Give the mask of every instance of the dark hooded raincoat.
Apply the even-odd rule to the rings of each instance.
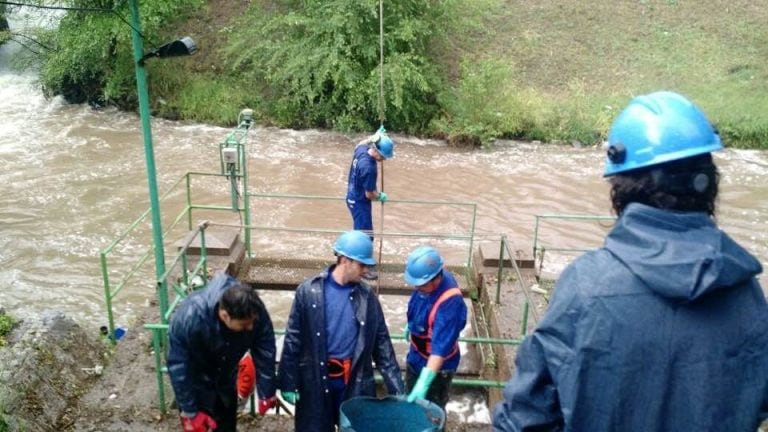
[[[299,397],[296,408],[295,426],[297,432],[326,432],[334,430],[331,402],[328,388],[325,313],[323,290],[325,280],[330,274],[333,267],[302,283],[297,289],[287,325],[278,375],[279,388],[283,391],[298,391]],[[373,368],[373,362],[381,374],[389,394],[403,394],[404,390],[401,373],[379,301],[365,282],[352,289],[352,301],[359,330],[353,357],[349,382],[346,387],[345,400],[357,396],[376,396]]]
[[[603,248],[580,257],[566,269],[559,280],[549,308],[538,328],[521,345],[516,362],[517,369],[504,391],[505,400],[495,408],[494,427],[496,431],[732,431],[755,432],[768,407],[768,306],[756,277],[762,270],[759,262],[720,230],[706,214],[664,211],[639,204],[630,204],[607,238]]]
[[[275,394],[275,369],[276,349],[273,326],[269,315],[263,305],[252,331],[232,332],[219,320],[217,311],[219,300],[225,290],[229,288],[236,280],[221,272],[211,280],[205,289],[193,293],[179,305],[172,318],[169,330],[169,340],[170,344],[167,362],[168,371],[178,406],[182,412],[194,413],[201,409],[211,414],[217,395],[236,403],[236,381],[239,361],[249,348],[257,370],[257,390],[260,399],[269,398]]]

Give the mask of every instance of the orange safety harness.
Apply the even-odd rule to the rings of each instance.
[[[331,378],[343,378],[345,385],[349,382],[351,374],[351,369],[352,359],[342,359],[328,358],[328,376]]]
[[[431,309],[428,318],[427,335],[418,335],[410,334],[410,340],[411,344],[414,348],[422,357],[427,358],[431,355],[431,344],[434,320],[440,305],[449,299],[456,296],[461,296],[462,294],[459,288],[453,288],[449,289],[442,293]],[[451,358],[459,352],[458,342],[455,342],[452,351],[445,359]]]

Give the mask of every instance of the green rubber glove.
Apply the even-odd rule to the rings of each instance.
[[[378,128],[377,133],[382,135],[385,134],[386,134],[386,130],[382,124],[379,129]]]
[[[404,337],[407,342],[411,342],[409,340],[409,332],[410,334],[409,325],[410,324],[406,324],[405,328],[403,329],[404,333]]]
[[[407,402],[413,402],[417,399],[425,399],[430,386],[437,374],[432,370],[426,367],[423,367],[416,383],[407,398]]]
[[[376,199],[382,203],[383,203],[387,202],[388,198],[388,197],[387,193],[383,192],[384,191],[378,193],[378,198]]]
[[[281,391],[281,395],[284,400],[292,405],[295,405],[299,400],[299,396],[298,392],[285,391]]]

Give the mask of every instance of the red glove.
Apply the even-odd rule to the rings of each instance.
[[[217,428],[217,424],[213,418],[203,412],[199,411],[195,416],[189,417],[181,416],[182,431],[186,432],[208,432]]]
[[[259,415],[265,415],[268,410],[275,407],[276,405],[276,397],[275,396],[265,399],[259,399],[258,405],[258,409]]]
[[[255,387],[256,381],[256,369],[250,353],[248,351],[241,359],[238,365],[238,372],[236,386],[239,399],[248,399]]]

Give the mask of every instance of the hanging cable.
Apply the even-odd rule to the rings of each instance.
[[[385,119],[384,81],[384,36],[383,13],[383,0],[379,0],[380,39],[380,74],[379,109],[380,128],[383,127]],[[382,256],[384,229],[384,202],[381,202],[380,213],[380,230],[379,241],[378,262],[381,270],[382,260]],[[381,165],[381,184],[380,191],[384,193],[384,162]],[[381,280],[380,276],[377,280],[376,294],[379,295]],[[382,272],[378,273],[381,277]]]
[[[379,104],[379,114],[380,126],[383,126],[385,119],[385,110],[384,87],[384,38],[383,15],[383,0],[380,0],[379,5],[380,36],[380,81]]]

